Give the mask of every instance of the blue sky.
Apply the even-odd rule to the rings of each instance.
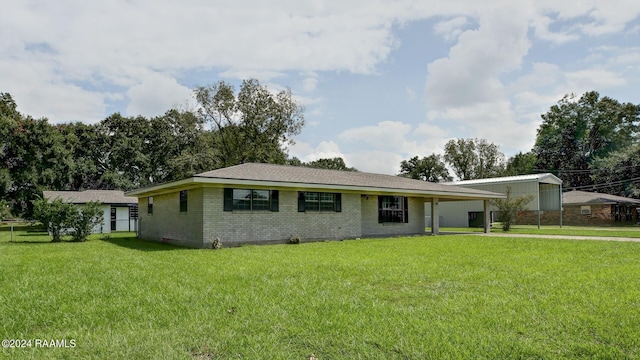
[[[342,156],[349,165],[364,171],[397,174],[401,160],[441,152],[448,139],[478,137],[497,143],[507,156],[532,149],[541,115],[567,93],[581,94],[591,89],[624,102],[640,103],[640,3],[636,1],[503,1],[481,2],[472,0],[422,1],[403,0],[385,1],[240,1],[226,2],[186,0],[181,2],[136,0],[94,1],[7,1],[0,13],[0,92],[11,92],[22,113],[49,119],[53,123],[75,121],[94,123],[117,111],[128,116],[157,116],[172,107],[192,108],[191,88],[224,80],[238,85],[244,78],[256,78],[274,91],[290,87],[296,100],[305,107],[306,125],[288,152],[306,162],[323,157]]]

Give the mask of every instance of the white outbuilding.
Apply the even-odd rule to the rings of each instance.
[[[58,198],[65,203],[72,203],[81,206],[90,202],[101,202],[103,210],[103,223],[98,225],[94,228],[93,233],[109,233],[113,231],[137,231],[138,209],[138,199],[134,197],[125,196],[123,191],[115,190],[86,190],[84,191],[44,191],[42,196],[50,202]]]
[[[449,183],[449,185],[506,194],[507,187],[511,187],[511,196],[515,197],[532,194],[533,200],[527,204],[524,212],[518,213],[517,224],[539,225],[562,225],[562,180],[550,173],[534,174],[484,179],[461,181]],[[485,210],[483,203],[479,201],[457,201],[440,204],[439,215],[439,223],[441,227],[454,227],[458,228],[479,227],[484,226]],[[493,205],[488,209],[491,222],[497,221],[498,211]],[[432,217],[428,205],[426,209],[428,223]]]

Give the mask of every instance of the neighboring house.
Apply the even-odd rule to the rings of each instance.
[[[561,207],[562,181],[551,173],[545,173],[473,180],[453,182],[446,184],[467,188],[502,193],[506,193],[507,187],[511,187],[511,196],[516,197],[524,195],[533,195],[533,200],[526,205],[526,210],[518,213],[516,223],[534,225],[547,224],[562,225]],[[478,201],[462,201],[442,204],[440,211],[439,224],[444,227],[482,227],[485,223],[485,211],[483,203]],[[498,211],[493,205],[489,207],[491,223],[497,221]],[[427,208],[427,219],[431,215]]]
[[[624,197],[600,193],[581,191],[571,191],[563,193],[563,208],[565,224],[570,225],[612,225],[618,223],[636,223],[640,222],[640,200]]]
[[[251,243],[285,243],[291,236],[298,236],[303,240],[338,239],[378,236],[425,234],[424,210],[426,201],[432,203],[432,211],[437,213],[439,202],[472,199],[488,204],[490,199],[505,196],[501,194],[386,175],[267,164],[248,163],[202,173],[186,179],[153,186],[128,192],[127,195],[138,197],[140,208],[140,237],[148,240],[168,242],[193,247],[210,247],[213,240],[218,237],[227,246]],[[437,235],[439,230],[437,221],[430,230]]]
[[[103,223],[95,227],[93,233],[109,233],[113,231],[137,231],[138,207],[138,199],[134,197],[125,196],[123,191],[113,190],[87,190],[83,191],[44,191],[42,196],[50,202],[58,198],[64,202],[76,204],[80,206],[89,202],[98,202],[102,203],[103,211]]]

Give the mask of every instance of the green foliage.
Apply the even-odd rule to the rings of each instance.
[[[534,195],[532,194],[523,195],[514,198],[511,193],[512,191],[511,186],[506,186],[506,199],[495,199],[491,200],[492,205],[498,208],[499,213],[498,220],[501,222],[503,231],[509,231],[513,223],[514,225],[517,213],[526,209],[526,205],[534,199]]]
[[[533,152],[537,157],[537,168],[557,171],[558,176],[563,179],[565,188],[589,185],[593,184],[589,169],[596,158],[606,158],[614,152],[623,150],[635,143],[640,132],[640,106],[629,103],[622,103],[607,97],[600,98],[598,92],[592,91],[586,93],[577,100],[575,95],[566,95],[546,113],[542,115],[543,122],[538,130],[536,141]]]
[[[416,156],[408,160],[403,160],[400,165],[400,176],[436,183],[441,182],[451,181],[452,179],[440,155],[434,153],[421,159]]]
[[[272,93],[255,79],[244,80],[236,96],[233,86],[223,81],[204,87],[199,87],[194,91],[199,107],[198,114],[203,121],[212,124],[215,129],[212,138],[216,151],[214,155],[217,167],[224,167],[249,162],[275,163],[284,164],[287,158],[285,146],[292,143],[291,137],[299,133],[304,124],[303,109],[294,101],[290,90],[282,91],[276,94]]]
[[[81,242],[86,240],[95,226],[101,224],[103,220],[103,214],[100,202],[90,202],[83,206],[79,206],[71,203],[65,203],[58,198],[51,201],[44,199],[39,199],[34,202],[34,216],[39,221],[47,228],[52,237],[52,242],[61,242],[64,235],[71,235],[73,241]]]
[[[503,172],[503,176],[513,176],[531,174],[535,173],[534,169],[537,161],[537,157],[534,153],[530,152],[524,153],[520,152],[515,155],[507,160],[505,171]]]
[[[125,117],[116,113],[93,125],[75,123],[51,125],[46,119],[36,119],[20,114],[10,94],[0,92],[0,199],[8,201],[13,215],[29,219],[34,218],[33,203],[44,190],[129,189],[185,178],[197,173],[225,166],[247,162],[284,163],[287,159],[286,146],[292,142],[291,137],[299,133],[304,123],[303,109],[296,104],[289,90],[273,94],[255,80],[248,80],[243,83],[237,98],[230,84],[221,83],[196,90],[195,97],[203,106],[199,113],[171,109],[163,115],[149,119],[142,117]],[[205,127],[210,123],[215,124],[211,131]]]
[[[103,222],[103,213],[102,204],[98,202],[90,202],[82,206],[74,206],[74,210],[70,212],[67,220],[67,224],[69,228],[69,233],[72,237],[72,241],[79,242],[86,241],[87,238],[92,232],[95,227]]]
[[[457,177],[461,180],[467,180],[489,178],[499,176],[502,174],[504,167],[504,154],[499,150],[499,146],[484,139],[460,139],[451,140],[446,143],[444,151],[444,159],[453,169]]]
[[[315,168],[334,170],[345,171],[356,171],[358,170],[352,167],[348,167],[344,161],[341,157],[327,158],[323,158],[306,163],[302,161],[295,157],[291,158],[292,159],[287,159],[286,164],[293,166],[301,166]]]
[[[47,199],[39,199],[34,201],[34,217],[44,225],[52,236],[52,242],[61,242],[69,226],[71,218],[77,211],[76,206],[65,202],[58,198],[48,202]]]
[[[610,153],[607,157],[594,159],[591,166],[593,170],[592,178],[595,184],[600,184],[596,187],[592,187],[597,191],[627,197],[640,198],[640,143],[639,143],[621,150]]]

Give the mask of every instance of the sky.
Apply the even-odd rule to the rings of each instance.
[[[565,95],[595,91],[623,102],[640,104],[640,2],[636,0],[528,0],[488,1],[466,0],[342,0],[338,1],[258,0],[217,1],[213,0],[130,0],[88,1],[4,0],[0,17],[0,92],[11,93],[21,113],[54,123],[73,122],[95,123],[116,112],[126,116],[159,116],[172,108],[193,109],[192,89],[222,80],[239,86],[243,79],[254,78],[274,92],[290,88],[297,103],[304,107],[305,125],[287,151],[303,161],[340,156],[350,166],[365,171],[397,175],[401,160],[443,152],[446,141],[457,138],[483,138],[495,143],[506,156],[531,150],[542,115]]]

